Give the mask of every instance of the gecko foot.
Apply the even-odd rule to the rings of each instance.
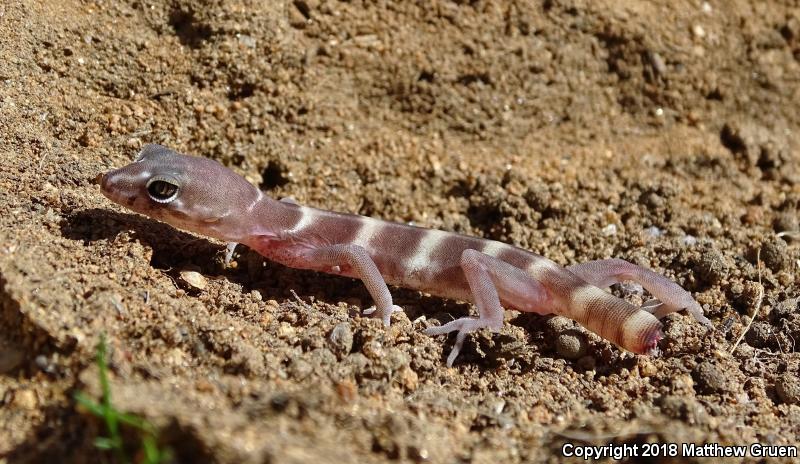
[[[238,244],[239,243],[233,242],[229,242],[226,246],[226,252],[224,260],[224,266],[227,268],[232,260],[235,249]]]
[[[383,310],[379,312],[375,306],[366,309],[361,313],[366,316],[375,314],[376,316],[381,318],[385,326],[390,326],[391,318],[391,314],[398,312],[402,312],[404,310],[402,308],[396,305],[392,305],[391,311]]]
[[[462,347],[467,334],[474,332],[482,328],[488,328],[494,331],[499,331],[501,325],[493,324],[491,320],[465,317],[447,323],[440,326],[430,327],[424,330],[424,333],[430,336],[445,334],[454,331],[458,331],[454,345],[447,359],[446,363],[448,367],[452,366]]]
[[[648,312],[654,314],[663,304],[659,299],[655,298],[651,298],[643,303],[640,309]]]

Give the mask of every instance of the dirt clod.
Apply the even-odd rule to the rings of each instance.
[[[775,384],[776,392],[783,403],[791,404],[800,404],[800,379],[795,375],[789,374],[785,374],[778,378]]]
[[[724,257],[720,251],[711,247],[701,253],[697,269],[701,276],[707,283],[712,284],[719,282],[728,275],[729,269]]]
[[[345,321],[334,326],[329,335],[329,344],[331,348],[337,355],[341,356],[349,354],[352,349],[353,343],[353,333],[350,324]]]
[[[715,363],[711,361],[703,361],[696,366],[692,374],[698,392],[707,394],[722,393],[729,393],[735,391],[735,387],[730,380],[723,369]]]
[[[575,333],[569,334],[562,334],[558,336],[556,343],[556,349],[559,355],[567,359],[575,360],[581,357],[586,353],[587,347],[586,339],[581,334]]]
[[[774,238],[774,239],[766,241],[761,245],[761,258],[766,266],[776,273],[787,268],[792,264],[786,243],[782,240],[778,238]]]

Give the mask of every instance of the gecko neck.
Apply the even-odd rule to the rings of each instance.
[[[246,228],[251,231],[248,236],[258,240],[269,239],[276,239],[283,233],[288,230],[292,229],[302,215],[299,205],[275,200],[265,195],[263,195],[252,207],[246,220],[249,221]]]

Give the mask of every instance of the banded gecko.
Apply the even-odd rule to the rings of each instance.
[[[379,317],[387,327],[393,312],[402,310],[393,301],[388,285],[400,286],[451,299],[474,302],[479,317],[464,317],[424,330],[429,336],[458,332],[455,342],[446,363],[451,367],[469,333],[485,328],[497,332],[503,324],[503,307],[533,313],[564,315],[624,349],[641,354],[654,354],[662,336],[660,317],[685,308],[699,323],[712,327],[701,307],[686,290],[664,276],[620,259],[606,259],[563,267],[546,258],[506,243],[304,206],[288,199],[274,200],[240,176],[214,160],[181,154],[159,145],[146,145],[132,164],[97,176],[103,195],[124,207],[177,227],[228,242],[227,262],[237,243],[245,244],[269,259],[293,268],[307,269],[361,279],[376,304],[363,312]],[[608,285],[627,280],[637,282],[656,298],[639,308],[604,290]]]

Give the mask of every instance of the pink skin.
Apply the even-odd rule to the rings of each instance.
[[[293,267],[353,277],[362,280],[375,301],[375,307],[364,312],[380,317],[388,327],[392,312],[402,311],[393,302],[387,283],[418,290],[444,297],[475,302],[480,317],[465,317],[425,330],[430,336],[458,331],[454,347],[446,362],[452,365],[468,333],[484,328],[495,331],[502,327],[504,307],[542,314],[560,314],[574,319],[590,330],[632,352],[653,354],[662,335],[658,318],[685,308],[701,323],[710,326],[700,307],[688,293],[672,281],[651,271],[618,259],[594,261],[565,268],[545,258],[510,245],[452,233],[425,229],[358,216],[321,210],[298,205],[292,201],[277,201],[265,196],[243,178],[214,161],[180,154],[159,145],[147,145],[134,163],[97,177],[103,194],[113,201],[132,210],[181,228],[229,242],[246,244],[269,259]],[[623,280],[637,281],[660,300],[640,309],[600,289]]]

